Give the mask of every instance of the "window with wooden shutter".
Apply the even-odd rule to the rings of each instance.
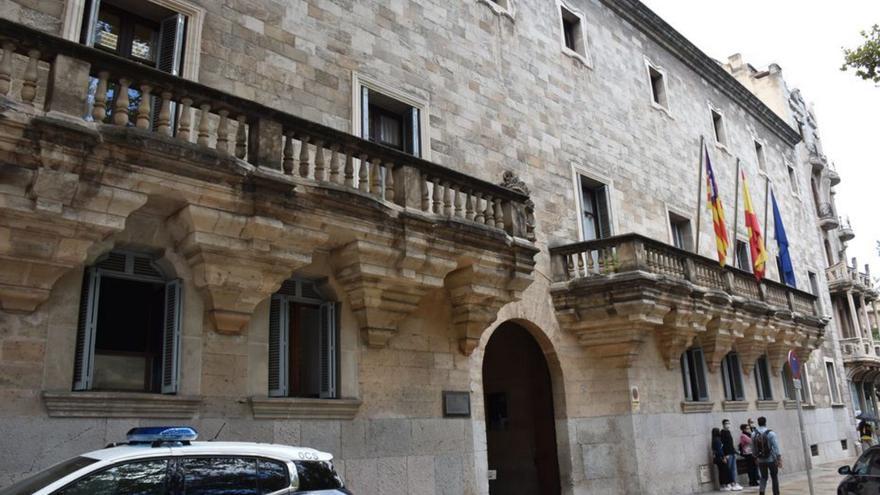
[[[181,284],[179,280],[172,280],[165,285],[165,293],[164,327],[162,357],[162,379],[161,392],[165,394],[172,394],[178,392],[179,382],[181,327],[180,323],[181,315]]]
[[[325,300],[314,280],[292,279],[283,283],[281,289],[270,299],[269,318],[269,344],[268,369],[269,395],[274,397],[289,396],[293,397],[338,398],[338,354],[339,330],[338,303]]]
[[[416,156],[422,156],[421,147],[422,143],[421,132],[421,110],[409,104],[362,85],[360,93],[361,133],[363,138],[391,148],[397,149]]]
[[[82,285],[79,309],[79,315],[75,348],[74,375],[73,389],[79,391],[90,389],[94,354],[94,342],[97,306],[96,302],[100,287],[100,280],[96,268],[88,267],[85,272]]]
[[[698,347],[689,349],[682,354],[680,360],[685,398],[688,401],[708,401],[708,392],[705,373],[705,363],[702,349]]]
[[[579,176],[580,180],[580,202],[582,222],[582,236],[584,241],[606,238],[612,236],[608,186],[583,176]]]

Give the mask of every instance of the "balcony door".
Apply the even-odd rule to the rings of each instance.
[[[536,494],[551,495],[560,494],[560,480],[550,371],[543,352],[537,342],[526,329],[513,323],[504,323],[496,330],[487,345],[483,365],[483,378],[488,454],[488,469],[495,472],[495,479],[488,482],[490,495]]]

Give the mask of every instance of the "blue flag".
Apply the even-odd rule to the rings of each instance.
[[[791,287],[796,287],[796,281],[789,251],[789,244],[777,203],[774,195],[771,189],[771,196],[774,220],[774,232],[779,251],[779,264],[781,271],[781,276],[782,282]]]

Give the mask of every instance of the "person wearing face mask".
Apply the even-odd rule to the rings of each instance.
[[[726,418],[722,422],[721,438],[723,453],[726,459],[730,482],[726,487],[722,486],[721,491],[740,491],[744,488],[737,483],[736,449],[730,428],[730,421]]]

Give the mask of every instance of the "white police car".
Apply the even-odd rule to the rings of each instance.
[[[128,442],[109,445],[103,449],[87,453],[60,463],[0,491],[0,495],[193,495],[334,494],[350,494],[333,468],[332,455],[311,449],[271,444],[236,442],[194,442],[198,433],[190,427],[150,427],[132,429],[127,433]]]

